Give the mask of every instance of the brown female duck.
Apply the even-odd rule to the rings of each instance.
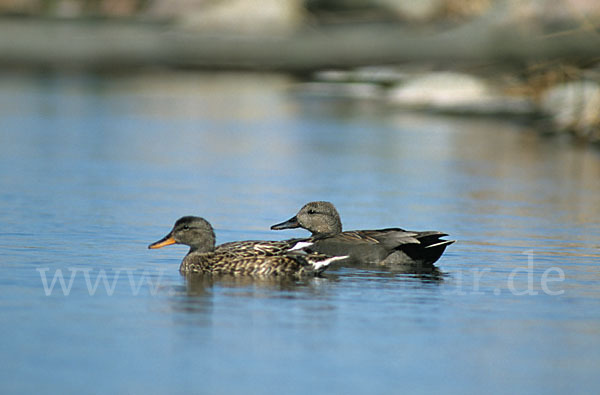
[[[295,240],[281,241],[242,241],[226,243],[215,247],[215,233],[209,222],[202,218],[191,216],[185,216],[176,221],[172,230],[160,240],[149,245],[148,248],[154,249],[173,244],[182,244],[187,245],[191,248],[181,263],[180,273],[200,273],[269,276],[277,275],[310,276],[317,275],[324,271],[331,262],[346,258],[345,256],[329,256],[314,252],[308,249],[311,244],[306,242],[299,244]]]
[[[313,244],[312,249],[323,254],[334,255],[349,255],[348,262],[421,265],[431,265],[440,258],[446,247],[455,241],[439,239],[447,234],[436,231],[408,231],[398,228],[390,228],[375,230],[342,231],[342,226],[339,214],[331,202],[317,201],[305,204],[296,215],[288,220],[272,226],[271,229],[277,230],[301,227],[311,232],[313,236],[309,239]]]

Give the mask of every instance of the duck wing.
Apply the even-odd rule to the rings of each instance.
[[[270,256],[284,255],[289,249],[293,247],[295,243],[291,240],[277,241],[240,241],[225,243],[216,247],[214,252],[222,256],[241,258],[254,258]]]
[[[364,230],[348,231],[340,233],[337,237],[349,242],[363,242],[369,244],[379,244],[388,250],[390,250],[406,244],[420,244],[420,241],[416,237],[419,233],[407,231],[399,228],[385,228],[387,229],[371,230]]]

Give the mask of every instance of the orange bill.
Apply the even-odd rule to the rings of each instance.
[[[166,246],[171,245],[176,243],[175,239],[170,235],[167,235],[162,239],[156,242],[149,245],[148,248],[151,249],[157,249]]]

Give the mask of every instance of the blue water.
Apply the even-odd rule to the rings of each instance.
[[[358,101],[310,96],[291,78],[273,75],[208,74],[154,72],[119,76],[8,73],[0,74],[0,328],[0,393],[288,393],[597,393],[600,383],[600,204],[600,155],[597,150],[508,121],[404,113],[376,101]],[[180,215],[202,215],[215,226],[218,243],[246,239],[281,239],[306,235],[302,230],[271,232],[269,226],[292,216],[306,201],[327,199],[337,205],[346,229],[399,226],[414,230],[441,229],[457,240],[438,262],[439,275],[423,275],[392,268],[334,267],[321,278],[298,281],[197,279],[189,282],[177,272],[186,249],[178,245],[151,251],[145,247],[165,235]]]

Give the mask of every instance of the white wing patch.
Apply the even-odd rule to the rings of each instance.
[[[336,256],[334,257],[328,258],[321,261],[313,262],[314,270],[318,270],[322,268],[322,267],[326,267],[330,265],[332,262],[348,258],[348,256]]]
[[[309,242],[301,242],[303,241],[296,243],[293,247],[288,250],[289,251],[301,250],[314,244],[315,243]]]

